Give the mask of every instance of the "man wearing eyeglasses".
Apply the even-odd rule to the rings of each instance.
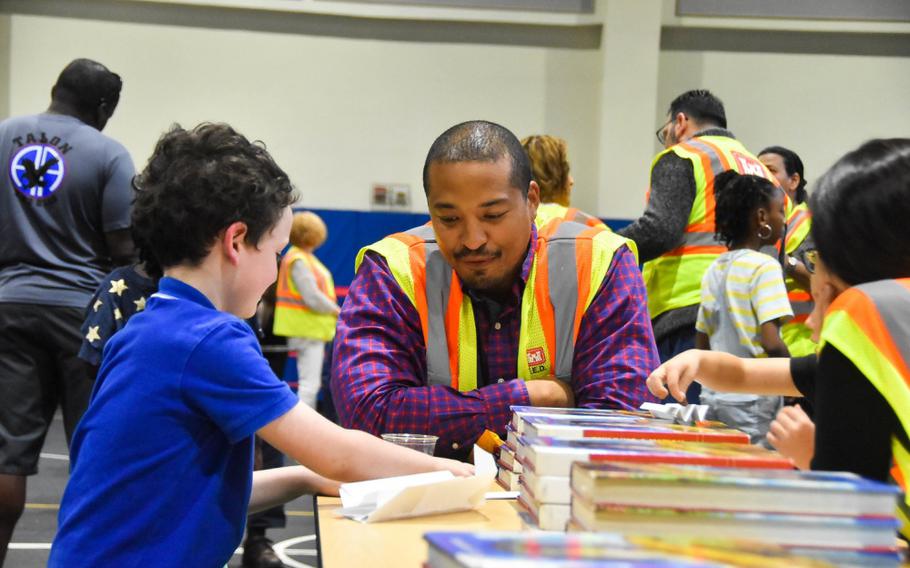
[[[762,176],[777,184],[770,172],[728,131],[723,103],[708,90],[692,90],[679,95],[670,105],[666,122],[655,134],[665,149],[653,159],[647,207],[643,215],[632,224],[617,232],[637,243],[648,295],[648,307],[661,361],[694,347],[695,324],[700,298],[699,293],[702,276],[708,267],[726,248],[714,238],[714,178],[724,171],[734,169],[740,173]],[[698,392],[688,393],[696,403]]]
[[[88,403],[92,384],[84,365],[77,357],[82,338],[80,328],[87,304],[103,276],[116,264],[128,263],[134,250],[129,233],[134,165],[124,146],[101,133],[118,104],[122,83],[120,77],[98,62],[78,58],[64,68],[51,92],[51,106],[43,113],[11,118],[0,123],[0,152],[6,172],[0,178],[0,384],[4,385],[0,409],[0,566],[3,562],[11,534],[24,507],[26,476],[36,474],[38,459],[47,429],[58,405],[62,408],[67,441]]]

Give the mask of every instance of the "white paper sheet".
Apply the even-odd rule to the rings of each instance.
[[[704,421],[709,407],[708,405],[693,404],[683,405],[676,403],[661,404],[646,402],[641,405],[640,409],[650,412],[655,418],[671,420],[677,423],[687,425],[691,425],[699,421]]]
[[[456,477],[448,471],[434,472],[380,479],[341,485],[340,492],[343,508],[338,511],[345,517],[364,522],[372,522],[475,509],[484,502],[486,492],[495,477],[496,470],[495,461],[489,453],[475,445],[474,451],[475,463],[475,475],[471,477]]]

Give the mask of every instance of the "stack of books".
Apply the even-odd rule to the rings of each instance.
[[[427,567],[432,568],[649,568],[721,568],[725,567],[812,568],[831,566],[828,562],[799,556],[782,548],[736,540],[629,537],[616,534],[503,533],[477,533],[431,532],[424,535],[428,545]]]
[[[504,443],[500,448],[498,462],[499,467],[497,480],[504,489],[511,491],[519,491],[519,482],[523,469],[516,456],[519,437],[527,435],[525,431],[529,420],[536,418],[542,418],[562,423],[584,424],[593,423],[600,425],[622,425],[673,424],[668,421],[655,419],[647,412],[604,409],[574,409],[522,406],[512,406],[512,421],[507,428],[507,435]],[[530,436],[537,437],[536,431]]]
[[[713,537],[747,539],[771,544],[830,561],[838,565],[897,566],[899,562],[896,535],[898,524],[895,514],[899,490],[893,485],[864,479],[850,473],[783,470],[758,470],[633,463],[593,463],[575,462],[571,469],[571,530],[616,532],[628,536],[656,535],[690,538],[709,534]]]
[[[569,486],[569,476],[573,462],[624,462],[689,464],[747,468],[792,469],[792,462],[775,452],[753,445],[746,444],[681,442],[673,440],[619,439],[588,438],[564,440],[548,437],[521,437],[516,455],[523,468],[519,501],[539,528],[546,530],[564,530],[570,515],[568,499],[561,502],[546,501],[540,493],[544,484]]]

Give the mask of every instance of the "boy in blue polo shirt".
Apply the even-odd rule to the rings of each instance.
[[[387,443],[368,434],[336,427],[305,405],[271,372],[252,331],[241,319],[252,316],[262,293],[276,279],[276,257],[287,244],[291,220],[292,187],[287,177],[261,145],[255,145],[226,125],[204,124],[190,131],[175,127],[161,138],[139,182],[133,222],[144,261],[163,270],[158,292],[105,347],[90,406],[75,432],[71,449],[72,473],[61,504],[58,532],[51,552],[49,566],[222,566],[228,561],[242,536],[246,511],[268,507],[310,491],[337,494],[338,482],[438,470],[470,475],[470,465],[425,455]],[[258,435],[304,465],[252,473],[253,435]]]

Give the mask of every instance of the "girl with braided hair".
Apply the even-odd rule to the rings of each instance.
[[[750,358],[775,357],[788,357],[789,353],[780,335],[780,326],[783,320],[792,316],[781,268],[776,259],[758,251],[763,247],[774,244],[780,239],[784,224],[784,193],[766,179],[752,175],[740,175],[734,171],[726,171],[714,180],[716,235],[729,249],[710,266],[702,279],[701,300],[696,323],[696,348],[719,351]],[[709,418],[720,420],[749,434],[753,443],[763,443],[770,424],[781,405],[781,397],[722,393],[703,387],[701,402],[710,406]]]

